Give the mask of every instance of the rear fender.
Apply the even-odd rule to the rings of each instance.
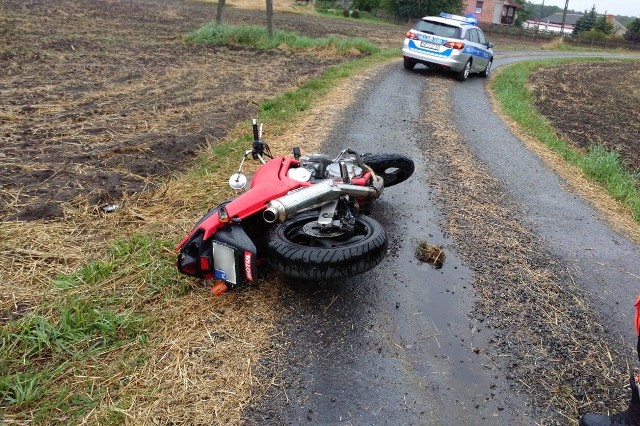
[[[255,282],[257,278],[256,246],[239,224],[231,224],[221,229],[210,238],[204,238],[205,232],[201,229],[197,230],[182,246],[178,254],[177,267],[181,273],[192,276],[205,279],[220,279],[234,286]]]

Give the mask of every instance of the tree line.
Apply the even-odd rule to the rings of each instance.
[[[582,14],[573,30],[574,35],[583,35],[599,39],[605,38],[613,34],[615,30],[614,26],[607,19],[607,13],[598,16],[594,5],[591,10],[582,12],[568,9],[566,14]],[[563,13],[563,8],[556,6],[552,6],[539,4],[535,4],[529,1],[521,1],[523,8],[518,11],[518,24],[528,19],[535,20],[539,20],[556,13]],[[615,15],[614,18],[620,23],[628,29],[623,38],[630,41],[640,41],[640,19],[632,17],[620,15]]]
[[[361,11],[365,11],[378,16],[393,16],[404,20],[432,15],[437,15],[441,12],[456,13],[460,13],[463,7],[464,0],[352,0],[352,7]]]

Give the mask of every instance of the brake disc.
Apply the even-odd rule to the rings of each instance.
[[[346,231],[334,228],[329,229],[321,228],[317,222],[313,221],[305,224],[302,229],[304,233],[310,236],[320,238],[330,238],[344,235]]]

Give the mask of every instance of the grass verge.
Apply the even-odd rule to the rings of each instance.
[[[274,350],[268,346],[277,310],[278,292],[273,283],[265,283],[249,292],[236,292],[213,302],[208,293],[177,273],[173,264],[175,243],[204,210],[230,196],[226,178],[237,168],[241,154],[250,139],[248,123],[242,123],[234,133],[233,139],[216,145],[202,153],[189,172],[168,182],[163,190],[122,204],[123,208],[98,225],[93,217],[86,222],[95,226],[113,226],[121,237],[102,251],[85,251],[80,266],[51,280],[36,304],[24,307],[17,304],[3,314],[0,336],[0,405],[4,421],[38,423],[163,423],[172,422],[234,424],[241,423],[242,408],[262,393],[259,389],[273,385],[273,381],[259,379],[260,360]],[[291,127],[302,114],[345,79],[398,54],[392,50],[334,66],[316,79],[261,105],[259,118],[268,124],[269,136],[276,140],[279,133]],[[277,142],[270,143],[273,150],[282,151]]]
[[[589,178],[603,186],[611,197],[620,202],[629,209],[631,216],[640,223],[640,176],[624,169],[618,152],[609,150],[599,145],[593,145],[586,152],[575,147],[558,136],[549,121],[536,110],[532,93],[527,87],[527,82],[530,74],[541,67],[553,66],[572,61],[581,61],[574,59],[569,60],[550,60],[521,62],[504,68],[492,82],[491,87],[504,114],[510,118],[528,135],[538,140],[571,164],[579,167]],[[591,57],[588,61],[595,61]]]
[[[343,55],[354,51],[364,54],[372,54],[381,51],[378,47],[364,38],[344,38],[333,36],[318,38],[312,38],[291,32],[276,30],[271,38],[265,27],[246,25],[237,25],[209,23],[186,36],[187,41],[216,45],[232,45],[257,48],[266,50],[287,47],[291,49],[333,48]]]

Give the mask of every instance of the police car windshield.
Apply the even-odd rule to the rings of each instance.
[[[448,25],[443,23],[425,20],[421,20],[416,25],[414,29],[418,31],[442,37],[451,38],[460,38],[461,29],[458,27]]]

